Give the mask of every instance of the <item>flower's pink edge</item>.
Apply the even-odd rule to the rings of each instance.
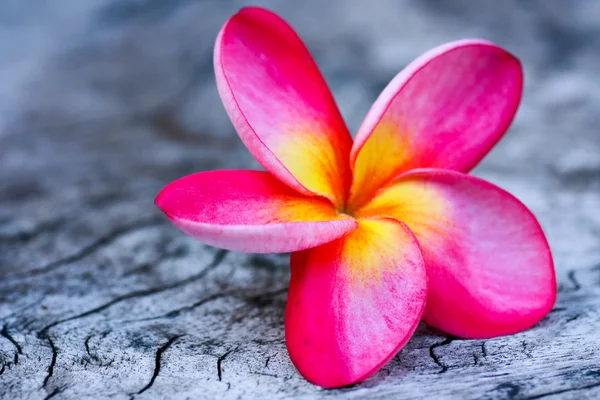
[[[353,219],[318,222],[290,222],[268,225],[218,225],[180,219],[167,215],[171,222],[185,233],[203,243],[216,247],[239,252],[267,254],[268,253],[284,253],[309,249],[330,242],[343,236],[356,229],[357,224]],[[287,240],[281,240],[284,236]]]
[[[338,385],[327,385],[317,381],[311,377],[307,377],[303,375],[309,382],[327,389],[349,386],[359,383],[369,378],[375,374],[395,356],[408,342],[412,337],[422,319],[426,306],[426,300],[422,302],[422,303],[414,322],[406,332],[406,335],[399,341],[397,345],[384,359],[369,370],[355,379],[350,380],[342,386]],[[375,217],[369,219],[388,219],[400,224],[405,231],[412,239],[422,258],[423,256],[422,248],[415,235],[404,222],[392,217]],[[425,300],[428,295],[428,277],[426,272],[424,275],[425,280],[424,285],[425,290],[424,296]],[[289,351],[290,359],[298,371],[301,371],[298,363]],[[286,323],[285,335],[287,344],[289,332]],[[293,258],[296,252],[292,253]],[[287,306],[286,313],[287,315]]]
[[[359,129],[354,141],[350,156],[350,165],[353,171],[358,154],[374,129],[382,120],[388,109],[402,89],[418,72],[439,56],[458,49],[471,46],[488,46],[502,49],[492,42],[480,39],[463,39],[441,45],[421,55],[394,77],[382,92],[373,105]],[[491,137],[487,145],[488,151],[502,138],[503,134],[509,127],[517,111],[520,98],[517,98],[514,105],[512,114],[505,120],[505,124],[498,130],[501,134]],[[485,150],[479,158],[474,160],[469,166],[465,167],[464,172],[467,172],[480,162],[487,153]],[[518,90],[522,93],[523,85],[523,80],[521,79]],[[518,62],[520,62],[517,58],[508,53],[511,56]]]
[[[281,181],[294,189],[300,193],[306,195],[318,195],[302,185],[280,161],[259,137],[241,110],[225,73],[221,58],[222,48],[222,41],[224,34],[234,17],[231,17],[219,31],[214,48],[214,67],[218,91],[228,113],[242,141],[248,149],[255,151],[260,154],[260,157],[256,157],[258,162]],[[248,7],[241,10],[251,10],[253,9],[264,10],[259,7]]]
[[[422,177],[435,175],[442,176],[449,176],[455,179],[462,179],[466,178],[476,182],[490,190],[494,191],[509,199],[519,206],[532,220],[536,229],[536,238],[540,240],[544,245],[544,249],[549,261],[547,268],[551,271],[552,283],[552,290],[548,297],[544,307],[540,310],[538,318],[533,319],[527,324],[509,329],[499,334],[488,335],[488,334],[475,335],[471,334],[462,334],[456,331],[450,332],[446,332],[456,336],[468,339],[483,339],[514,334],[530,328],[536,325],[544,316],[550,312],[556,301],[557,293],[557,286],[554,262],[549,243],[538,220],[529,208],[516,197],[509,192],[481,178],[455,171],[432,168],[419,168],[401,174],[394,179],[395,181],[411,177]],[[427,306],[422,320],[426,323],[439,329],[443,329],[433,324],[428,321],[428,308]]]

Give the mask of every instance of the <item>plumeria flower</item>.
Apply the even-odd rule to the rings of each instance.
[[[396,76],[377,99],[353,140],[328,88],[308,50],[291,27],[277,15],[261,8],[245,8],[226,22],[215,43],[214,62],[218,89],[228,114],[245,145],[267,171],[215,171],[195,173],[172,182],[161,191],[155,202],[180,230],[205,243],[234,251],[264,253],[291,252],[291,279],[285,315],[285,338],[292,362],[307,380],[323,387],[336,387],[359,382],[374,374],[406,344],[421,320],[434,327],[461,338],[486,338],[516,333],[533,326],[549,312],[555,302],[556,284],[552,258],[545,235],[533,214],[514,196],[484,180],[466,175],[504,134],[516,113],[522,92],[522,69],[518,59],[489,41],[465,40],[445,44],[424,54]]]

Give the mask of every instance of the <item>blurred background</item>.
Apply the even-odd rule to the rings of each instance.
[[[597,202],[587,208],[585,195],[572,204],[555,204],[566,199],[543,195],[557,184],[563,189],[584,191],[598,185],[600,164],[600,87],[600,2],[579,0],[507,0],[503,2],[458,0],[380,0],[371,3],[359,0],[251,1],[169,0],[1,0],[0,13],[0,235],[12,235],[32,228],[39,222],[65,212],[64,200],[71,194],[115,193],[116,188],[151,203],[153,196],[167,182],[191,172],[216,168],[257,167],[233,131],[216,91],[212,63],[212,49],[217,32],[227,18],[242,6],[261,5],[272,9],[289,21],[304,39],[330,85],[351,131],[355,132],[373,101],[393,76],[417,56],[436,45],[455,39],[473,37],[490,39],[517,55],[523,62],[526,80],[524,100],[510,132],[475,172],[513,191],[539,214],[566,212],[550,225],[551,214],[541,219],[559,256],[563,240],[557,240],[557,230],[588,223],[592,215],[578,216],[579,212],[600,208]],[[11,249],[0,252],[1,268],[25,269]],[[596,240],[579,230],[567,236],[578,236],[577,246],[591,246]],[[592,247],[581,247],[587,256]]]
[[[213,80],[212,49],[218,31],[227,18],[245,5],[259,5],[272,9],[290,22],[307,44],[327,80],[351,130],[355,132],[374,100],[394,75],[424,51],[445,42],[462,38],[484,38],[495,42],[521,58],[525,71],[525,90],[522,106],[509,133],[474,172],[514,193],[538,215],[554,251],[560,291],[579,289],[598,278],[591,268],[600,265],[600,2],[579,0],[375,0],[232,1],[221,0],[0,0],[0,318],[18,338],[29,341],[48,357],[49,349],[39,331],[51,324],[112,300],[117,302],[131,290],[142,291],[185,278],[214,251],[192,241],[169,226],[152,203],[156,193],[173,179],[204,169],[258,167],[236,135],[224,111]],[[232,255],[239,272],[222,280],[263,291],[288,279],[286,260]],[[252,336],[274,336],[284,364],[291,371],[283,343],[281,314],[285,296],[277,302],[257,303],[262,312],[274,316],[271,332],[257,330]],[[164,328],[130,326],[119,331],[115,324],[110,331],[146,338],[152,346],[164,342]],[[179,321],[181,334],[190,335],[208,322],[198,315],[195,323]],[[142,365],[153,366],[153,358],[134,347],[129,354]],[[30,374],[32,388],[48,373],[32,364]],[[147,300],[138,311],[156,313],[160,302]],[[431,332],[425,330],[407,355],[416,354],[421,339],[427,345]],[[226,348],[236,341],[253,341],[242,333],[220,343]],[[208,286],[219,289],[222,282],[216,279]],[[58,359],[55,375],[59,375],[63,354]],[[90,322],[86,330],[103,331]],[[265,320],[259,314],[256,324],[260,327]],[[190,291],[190,302],[200,292]],[[100,324],[109,324],[112,313]],[[273,263],[282,265],[273,273]],[[70,341],[58,345],[68,349]],[[186,299],[173,299],[183,305]]]

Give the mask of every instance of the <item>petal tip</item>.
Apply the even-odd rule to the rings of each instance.
[[[234,127],[242,141],[260,164],[284,183],[303,195],[318,195],[326,197],[338,205],[349,183],[350,176],[346,159],[351,147],[351,138],[331,93],[309,51],[293,28],[277,14],[261,7],[248,7],[240,10],[225,23],[218,34],[214,49],[213,59],[218,92]]]
[[[156,196],[154,200],[154,204],[164,213],[168,216],[166,209],[167,209],[168,205],[168,192],[169,188],[171,185],[171,183],[161,189],[159,193]]]

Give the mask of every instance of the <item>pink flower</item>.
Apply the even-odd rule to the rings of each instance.
[[[533,214],[515,197],[486,181],[467,175],[503,135],[517,110],[522,90],[522,68],[517,58],[486,40],[463,40],[440,46],[417,59],[391,81],[368,113],[353,142],[331,94],[309,52],[292,28],[275,14],[260,8],[246,8],[228,20],[216,40],[214,59],[218,89],[228,113],[243,142],[267,171],[214,171],[192,174],[167,185],[158,196],[155,202],[179,229],[204,243],[236,251],[264,253],[291,252],[291,282],[285,316],[285,336],[291,360],[306,379],[322,387],[337,387],[362,381],[376,372],[407,343],[421,319],[438,329],[463,338],[485,338],[516,333],[533,326],[549,312],[555,302],[556,286],[552,257],[544,234]]]

